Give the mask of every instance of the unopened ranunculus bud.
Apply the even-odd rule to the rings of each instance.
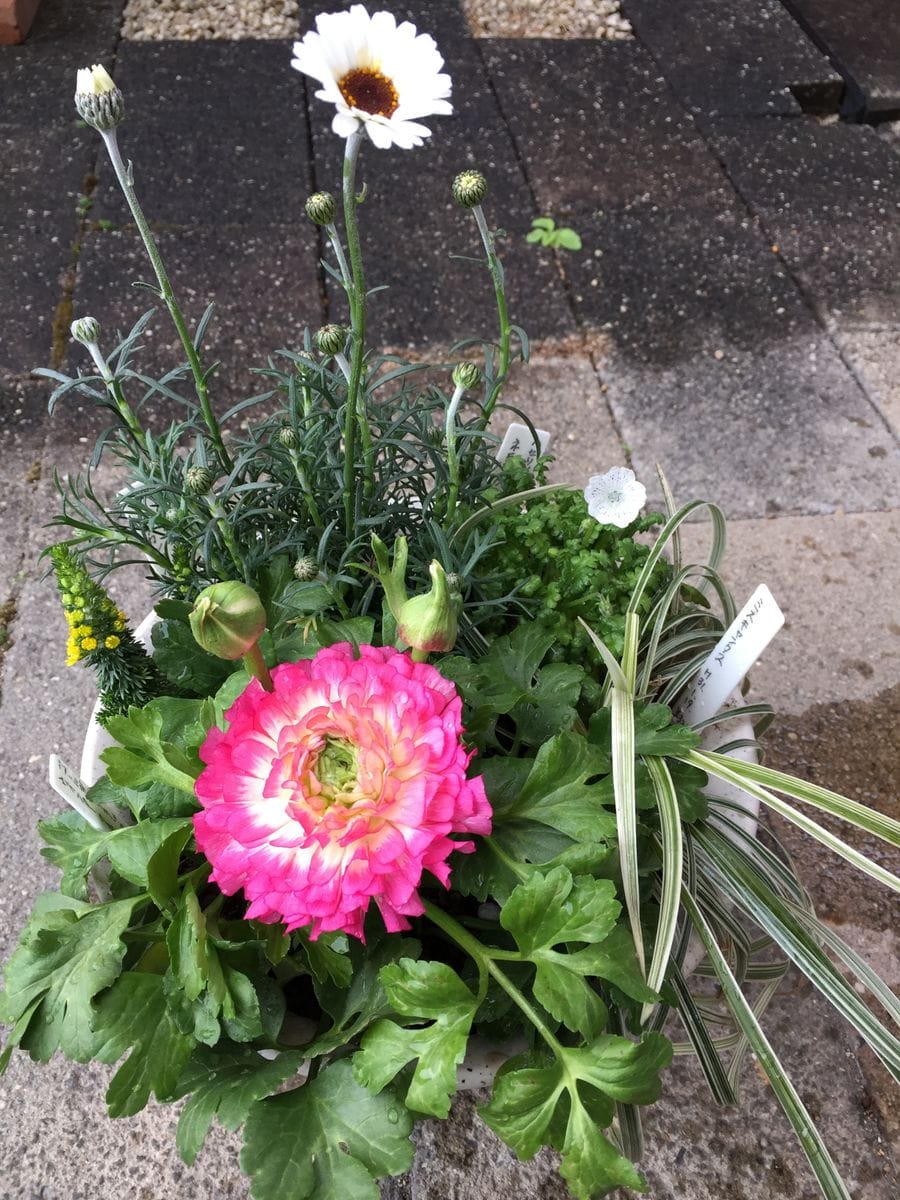
[[[289,424],[285,424],[281,428],[278,433],[277,437],[280,444],[289,450],[297,448],[300,440],[298,432]]]
[[[481,373],[475,362],[461,361],[455,367],[452,374],[452,379],[455,386],[471,391],[479,385],[481,378]]]
[[[318,349],[323,355],[332,356],[342,352],[347,342],[347,330],[342,326],[335,324],[329,324],[320,328],[315,335],[315,343]]]
[[[189,619],[194,638],[204,650],[222,659],[234,660],[247,656],[258,641],[266,626],[266,614],[257,593],[247,585],[238,581],[227,581],[212,585],[200,593],[194,603]]]
[[[186,490],[195,495],[204,495],[210,491],[214,482],[214,474],[210,468],[200,465],[192,465],[186,470],[184,478]]]
[[[305,206],[306,216],[317,225],[326,226],[332,224],[334,220],[336,211],[335,199],[329,192],[321,191],[313,194],[306,201]]]
[[[469,169],[458,174],[453,181],[451,188],[453,199],[461,208],[472,208],[481,204],[487,193],[487,182],[483,174],[479,170]]]
[[[319,576],[319,565],[314,557],[308,555],[298,558],[294,565],[293,572],[297,580],[304,582],[314,581]]]
[[[110,130],[120,123],[124,116],[124,97],[111,77],[102,65],[95,64],[89,68],[78,69],[76,82],[75,105],[80,116],[88,124],[100,131]]]
[[[96,345],[99,339],[101,328],[100,323],[94,318],[89,316],[74,320],[70,328],[71,335],[74,340],[86,346]]]
[[[444,652],[452,650],[456,642],[458,626],[459,596],[451,594],[446,573],[440,563],[433,559],[428,570],[433,584],[429,593],[408,599],[396,614],[398,635],[420,655],[432,652]]]

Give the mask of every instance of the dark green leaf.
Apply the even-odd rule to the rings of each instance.
[[[88,1061],[95,1053],[96,1044],[94,998],[118,978],[126,948],[121,938],[130,924],[136,901],[131,899],[93,907],[55,895],[46,906],[37,906],[7,966],[3,998],[3,1019],[14,1025],[31,1008],[31,1019],[20,1029],[19,1042],[36,1060],[47,1061],[58,1047],[75,1061]]]
[[[432,1024],[419,1028],[402,1028],[390,1020],[379,1020],[367,1031],[353,1060],[355,1077],[372,1091],[379,1092],[411,1061],[418,1060],[406,1098],[406,1104],[411,1110],[441,1117],[448,1116],[452,1096],[456,1090],[456,1069],[464,1057],[471,1024],[477,1007],[477,1000],[455,972],[444,963],[416,961],[408,958],[382,969],[380,977],[390,1004],[399,1015],[416,1020],[430,1019]]]
[[[178,1029],[166,1004],[163,977],[153,974],[125,972],[103,996],[98,1006],[97,1026],[104,1039],[95,1056],[102,1062],[114,1062],[129,1048],[131,1053],[112,1078],[106,1096],[110,1117],[130,1116],[144,1108],[152,1092],[160,1100],[170,1099],[195,1044],[194,1040]]]
[[[250,1179],[253,1200],[379,1200],[378,1178],[402,1173],[412,1164],[413,1148],[409,1136],[412,1123],[409,1114],[390,1092],[374,1097],[354,1080],[350,1063],[346,1059],[327,1066],[309,1085],[254,1103],[246,1122],[241,1166]]]
[[[215,1117],[226,1129],[235,1130],[243,1123],[255,1102],[270,1095],[299,1069],[302,1059],[300,1052],[281,1052],[276,1059],[264,1059],[257,1051],[241,1046],[221,1044],[213,1049],[199,1047],[195,1050],[178,1083],[172,1099],[189,1095],[178,1122],[176,1142],[181,1157],[189,1167],[193,1164]]]

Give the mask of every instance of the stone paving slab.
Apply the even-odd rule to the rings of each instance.
[[[753,351],[711,341],[700,354],[667,367],[646,366],[615,351],[597,361],[619,429],[632,454],[638,477],[652,481],[656,463],[660,461],[677,498],[700,496],[716,500],[731,519],[789,514],[888,509],[900,502],[896,441],[829,341],[819,331],[814,330],[773,348],[763,342]]]
[[[900,157],[869,127],[806,120],[784,122],[722,121],[712,131],[711,140],[729,175],[804,290],[821,318],[845,329],[900,324],[900,285],[896,265],[900,247]]]
[[[854,0],[851,6],[841,0],[786,0],[786,6],[796,15],[838,66],[859,89],[866,113],[875,113],[900,111],[900,24],[894,0]]]
[[[668,0],[627,0],[627,13],[637,36],[653,53],[667,82],[700,124],[722,115],[799,115],[801,108],[837,112],[844,86],[841,77],[799,29],[779,0],[691,0],[674,5]]]
[[[302,347],[304,327],[318,328],[322,320],[317,261],[317,242],[314,228],[307,223],[263,229],[242,226],[178,229],[156,235],[175,293],[192,329],[211,301],[217,306],[204,343],[204,362],[222,361],[209,392],[220,416],[226,405],[270,389],[270,384],[250,372],[252,367],[265,367],[268,355],[278,349]],[[145,373],[160,375],[184,360],[183,351],[164,306],[145,290],[131,286],[135,280],[154,280],[142,243],[134,230],[95,231],[87,241],[80,263],[75,294],[75,315],[93,314],[105,329],[103,346],[114,347],[116,330],[126,334],[140,315],[152,307],[157,309],[134,365]],[[85,350],[76,344],[69,345],[69,369],[91,369]],[[191,395],[190,376],[181,391]]]
[[[900,541],[900,513],[883,512],[730,521],[723,573],[739,604],[745,602],[760,583],[767,583],[786,616],[786,624],[752,671],[753,698],[768,700],[781,715],[798,716],[815,704],[869,702],[900,679],[900,626],[896,611],[896,597],[900,592],[900,558],[895,551]],[[707,524],[686,525],[683,537],[685,554],[705,555],[710,541]]]
[[[879,410],[896,436],[900,436],[900,326],[892,329],[869,330],[835,331],[834,338],[846,360],[859,377],[874,404]]]
[[[308,144],[303,87],[298,73],[290,69],[290,40],[224,42],[120,42],[116,63],[116,81],[125,95],[126,117],[118,131],[122,158],[133,160],[137,193],[150,223],[185,226],[244,225],[256,228],[304,223],[303,202],[310,186]],[[93,215],[118,225],[130,223],[131,217],[104,155],[97,164],[100,181]]]
[[[13,598],[21,583],[22,573],[26,565],[23,558],[25,539],[35,502],[36,482],[40,478],[41,462],[47,430],[46,402],[43,390],[28,384],[7,385],[0,383],[0,440],[3,446],[3,485],[0,489],[0,605]],[[9,618],[0,617],[0,631],[4,631]],[[0,652],[6,643],[0,634]]]

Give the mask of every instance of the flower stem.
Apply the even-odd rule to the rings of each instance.
[[[225,510],[219,501],[213,497],[208,497],[207,501],[209,510],[215,521],[218,529],[231,559],[242,579],[246,579],[246,569],[243,561]]]
[[[457,384],[448,406],[445,421],[445,434],[450,488],[447,501],[446,518],[448,526],[453,517],[457,502],[460,484],[459,471],[459,458],[456,446],[456,415],[465,389]]]
[[[206,378],[196,349],[177,301],[152,233],[136,196],[130,167],[126,170],[118,146],[115,129],[100,132],[120,186],[128,204],[158,281],[160,292],[184,348],[193,377],[196,391],[202,414],[224,471],[230,474],[233,464],[224,444],[220,428],[209,401]]]
[[[364,134],[358,129],[346,141],[343,171],[343,208],[352,279],[348,291],[352,347],[344,431],[345,455],[343,492],[347,541],[352,539],[354,531],[352,500],[355,473],[354,452],[354,423],[358,425],[364,460],[363,484],[365,497],[371,496],[374,489],[374,453],[365,402],[365,390],[362,384],[366,326],[366,291],[357,218],[356,168]]]
[[[93,342],[86,346],[120,416],[141,449],[146,452],[146,438],[143,430],[134,412],[127,401],[120,383],[111,371],[108,364],[97,343]]]
[[[274,692],[274,684],[257,641],[243,657],[242,661],[248,673],[257,678],[267,692]]]
[[[430,901],[423,899],[425,915],[474,959],[480,971],[485,970],[491,975],[533,1025],[555,1055],[562,1061],[565,1054],[564,1048],[523,994],[497,966],[494,960],[494,951],[481,943],[452,917]],[[506,952],[498,951],[504,958],[508,957]],[[521,961],[521,956],[515,955],[516,961]]]
[[[501,261],[496,253],[494,237],[488,228],[481,205],[475,205],[472,210],[486,252],[489,271],[493,282],[500,329],[500,358],[498,371],[485,404],[482,419],[483,426],[487,424],[498,400],[509,369],[511,329],[505,291],[504,273]]]
[[[331,222],[325,229],[337,260],[345,288],[349,294],[353,285],[350,271],[336,226]]]

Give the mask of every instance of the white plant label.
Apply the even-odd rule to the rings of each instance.
[[[93,808],[87,800],[86,788],[76,772],[56,754],[51,754],[49,761],[49,779],[52,789],[93,828],[100,831],[107,831],[109,827]]]
[[[533,468],[539,455],[546,454],[551,436],[550,432],[535,428],[538,439],[538,445],[536,446],[531,430],[524,424],[513,422],[509,426],[497,452],[496,457],[499,462],[503,462],[511,455],[516,455],[522,457],[529,468]]]
[[[95,805],[88,799],[86,787],[76,772],[63,760],[57,755],[51,754],[49,761],[49,780],[52,788],[69,806],[77,812],[96,830],[105,832],[113,828],[119,828],[131,823],[126,813],[109,805]]]
[[[682,711],[682,720],[688,725],[716,714],[784,624],[784,616],[766,585],[760,585],[716,645],[702,666]]]

